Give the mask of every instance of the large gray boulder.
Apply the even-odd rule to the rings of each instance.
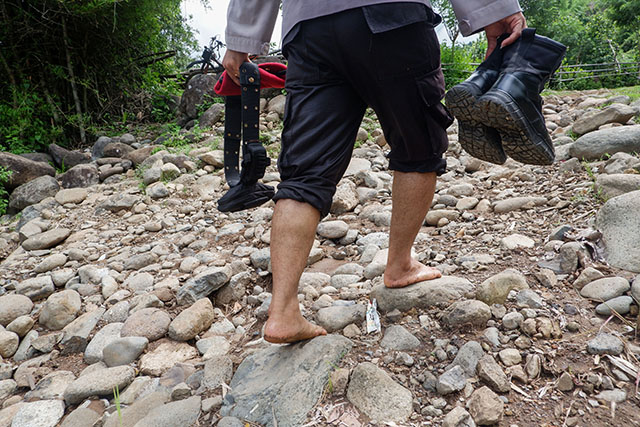
[[[632,126],[625,126],[595,131],[587,134],[577,139],[570,149],[570,155],[579,159],[592,160],[598,160],[606,154],[610,155],[619,152],[628,152],[626,153],[640,152],[640,125],[634,125]]]
[[[56,171],[51,165],[41,162],[31,160],[21,156],[6,152],[0,152],[0,166],[11,171],[11,175],[9,181],[6,185],[6,189],[10,190],[14,189],[34,179],[44,175],[55,176]]]
[[[97,166],[94,164],[83,164],[72,167],[68,171],[59,177],[64,188],[70,188],[87,187],[99,184],[99,172]]]
[[[55,178],[45,175],[37,178],[16,188],[11,194],[9,199],[8,212],[11,213],[16,213],[29,206],[38,203],[48,197],[53,197],[60,190],[60,186]]]
[[[80,164],[89,163],[91,160],[90,156],[86,154],[80,152],[68,150],[56,144],[49,144],[49,152],[53,158],[56,165],[60,167],[67,168],[71,168]]]
[[[343,336],[329,335],[288,346],[275,346],[254,353],[245,358],[236,371],[230,384],[230,392],[226,395],[221,412],[221,416],[232,416],[270,427],[274,426],[274,418],[281,426],[295,426],[304,424],[307,413],[318,403],[333,368],[352,347],[352,342]]]
[[[578,135],[583,135],[589,132],[596,130],[602,125],[610,123],[617,123],[624,124],[637,114],[636,108],[620,103],[615,103],[603,109],[584,114],[572,125],[572,131]]]
[[[215,76],[207,74],[202,74],[195,76],[189,80],[186,90],[184,91],[180,100],[179,109],[180,113],[189,118],[194,119],[198,117],[198,107],[204,102],[216,96],[213,88],[216,82]]]
[[[640,227],[640,191],[633,191],[611,199],[604,204],[597,214],[596,227],[602,232],[602,238],[606,248],[605,256],[610,265],[640,274]]]
[[[211,128],[216,123],[221,120],[224,116],[224,104],[220,103],[214,103],[211,107],[206,110],[199,118],[199,125],[201,129]]]

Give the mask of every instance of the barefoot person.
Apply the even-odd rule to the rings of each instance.
[[[319,220],[328,214],[336,187],[349,164],[356,135],[367,106],[375,110],[390,148],[388,168],[394,171],[388,260],[384,276],[385,286],[397,288],[440,277],[441,273],[412,259],[411,248],[432,201],[437,175],[444,173],[447,165],[443,155],[448,145],[446,130],[453,118],[440,102],[444,95],[444,80],[440,65],[440,50],[434,28],[442,19],[431,10],[428,0],[410,2],[365,0],[285,0],[283,6],[283,53],[288,61],[286,84],[287,95],[281,153],[278,160],[281,182],[274,198],[276,202],[271,231],[271,256],[273,279],[273,294],[264,334],[265,340],[275,343],[295,342],[326,334],[325,330],[305,320],[301,314],[297,297],[299,280],[307,262]],[[230,0],[226,34],[227,52],[222,63],[229,75],[237,80],[240,65],[249,59],[247,53],[264,53],[268,47],[280,4],[279,0]],[[453,0],[453,4],[465,35],[485,29],[491,51],[503,32],[513,33],[503,46],[515,41],[526,24],[517,0]]]

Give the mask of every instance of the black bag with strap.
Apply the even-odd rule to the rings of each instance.
[[[218,200],[218,209],[223,212],[235,212],[256,207],[272,199],[275,193],[274,188],[258,182],[264,176],[266,167],[270,165],[271,160],[268,156],[265,148],[259,140],[259,132],[260,74],[258,66],[250,62],[245,62],[240,68],[241,96],[226,96],[225,111],[224,158],[224,171],[226,180],[230,188],[225,195]],[[239,155],[242,146],[242,159],[241,170],[239,166]]]

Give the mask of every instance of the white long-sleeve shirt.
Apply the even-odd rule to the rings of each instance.
[[[241,52],[260,54],[268,52],[269,44],[281,2],[281,0],[231,0],[227,15],[226,42],[229,49]],[[517,0],[450,0],[458,19],[461,33],[466,36],[475,33],[488,25],[522,10]],[[282,0],[283,14],[282,36],[284,37],[298,22],[335,13],[353,8],[383,3],[405,2],[408,0]],[[421,3],[431,7],[429,0],[411,0],[411,2]]]

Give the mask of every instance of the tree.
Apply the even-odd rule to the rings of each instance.
[[[152,76],[169,71],[196,46],[190,29],[181,13],[180,0],[86,0],[37,0],[26,2],[19,0],[3,0],[0,4],[0,74],[0,149],[27,151],[65,137],[72,141],[86,141],[85,133],[90,123],[130,114],[143,114],[138,95]],[[166,62],[153,62],[153,53],[175,50],[176,56]]]
[[[431,2],[436,12],[442,16],[444,25],[448,36],[452,43],[452,49],[456,49],[455,48],[456,41],[460,33],[459,29],[458,22],[453,9],[449,0],[434,0]]]

